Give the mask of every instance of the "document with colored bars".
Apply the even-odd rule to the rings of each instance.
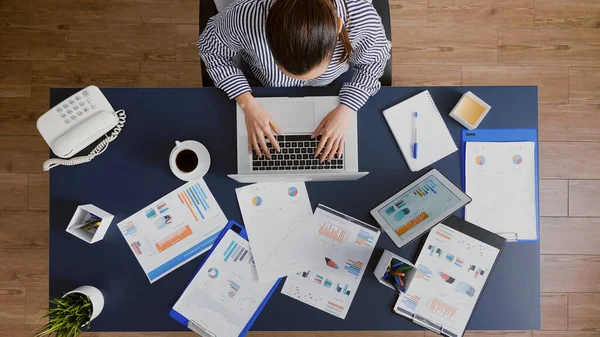
[[[406,292],[400,295],[395,305],[394,312],[407,317],[419,324],[428,327],[441,334],[453,337],[462,336],[483,287],[496,258],[500,251],[496,248],[468,236],[442,224],[437,224],[431,231],[415,264],[417,271]]]
[[[289,275],[282,289],[282,293],[321,310],[340,318],[345,319],[357,290],[380,233],[379,229],[323,205],[319,205],[314,213],[316,225],[316,230],[322,246],[324,255],[319,267]]]
[[[177,312],[195,324],[210,332],[213,336],[224,337],[238,337],[273,287],[277,280],[268,282],[259,282],[252,253],[248,242],[230,229],[225,235],[186,289],[173,308]]]
[[[227,223],[227,219],[203,179],[199,179],[189,182],[140,210],[117,225],[151,283],[156,281],[172,271],[210,249],[221,231]]]

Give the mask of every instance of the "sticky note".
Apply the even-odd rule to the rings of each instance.
[[[468,96],[466,96],[462,101],[455,112],[455,114],[459,116],[463,119],[468,123],[472,125],[475,125],[479,119],[481,115],[485,112],[486,108],[482,106]]]

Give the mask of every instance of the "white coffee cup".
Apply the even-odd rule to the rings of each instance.
[[[202,144],[196,141],[190,140],[181,142],[175,141],[176,145],[171,152],[169,159],[169,165],[174,175],[180,179],[185,181],[189,181],[201,178],[209,171],[211,159],[210,160],[210,155],[206,147]]]

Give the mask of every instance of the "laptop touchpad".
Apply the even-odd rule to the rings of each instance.
[[[298,132],[312,132],[315,126],[314,102],[277,102],[279,103],[270,107],[265,105],[265,108],[272,114],[273,118],[283,133]]]

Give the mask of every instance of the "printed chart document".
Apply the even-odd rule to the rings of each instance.
[[[253,256],[248,242],[230,229],[203,265],[175,305],[173,309],[191,321],[219,337],[238,337],[276,282],[258,282]]]
[[[147,206],[117,225],[148,278],[152,283],[184,264],[210,249],[221,231],[228,221],[203,179],[191,181]]]
[[[343,319],[345,318],[358,288],[380,233],[379,229],[320,204],[315,211],[316,229],[324,252],[319,267],[304,271],[288,276],[282,289],[282,293],[321,310]]]
[[[487,244],[468,236],[442,224],[437,224],[431,231],[415,264],[417,271],[406,292],[400,295],[395,305],[394,312],[412,319],[417,323],[429,326],[448,336],[462,336],[483,287],[500,250]]]
[[[517,240],[537,240],[536,196],[535,191],[535,142],[467,142],[466,146],[465,167],[466,188],[465,193],[474,200],[465,207],[465,220],[509,239]]]
[[[314,229],[314,219],[305,184],[301,182],[286,183],[281,181],[273,183],[259,183],[235,189],[249,240],[252,244],[258,276],[261,281],[275,280],[281,277],[317,266],[321,263],[322,257],[321,247]]]

